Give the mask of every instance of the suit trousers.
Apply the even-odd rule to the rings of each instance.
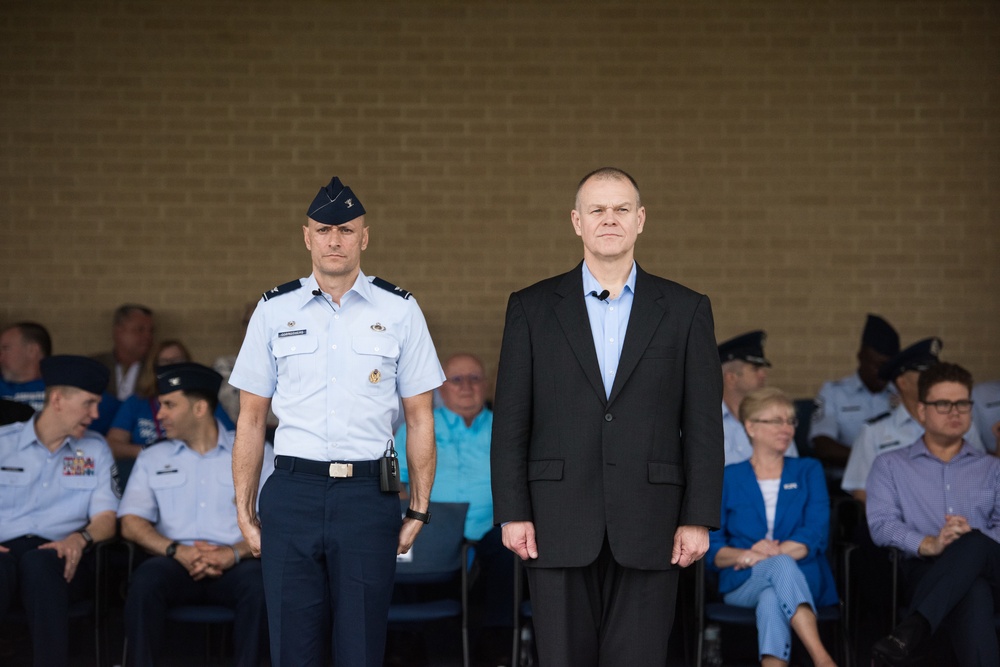
[[[296,471],[276,469],[264,484],[259,500],[262,543],[261,552],[273,667],[326,667],[331,641],[335,666],[381,667],[384,657],[388,611],[394,583],[397,547],[402,520],[398,494],[381,493],[378,477],[332,478]]]
[[[527,568],[538,654],[541,667],[558,667],[569,665],[576,667],[662,667],[667,661],[667,644],[673,622],[679,570],[640,570],[621,566],[615,560],[606,536],[597,560],[590,565],[577,568]]]
[[[919,613],[927,619],[933,631],[945,628],[959,662],[964,667],[1000,665],[1000,655],[993,618],[1000,596],[1000,544],[977,530],[973,530],[946,547],[943,553],[933,560],[913,559],[903,561],[902,570],[906,583],[913,591],[911,610]]]
[[[18,596],[25,611],[32,641],[34,664],[44,667],[68,664],[69,644],[69,604],[94,594],[94,557],[92,552],[85,553],[71,582],[67,583],[63,576],[65,561],[53,550],[36,548],[51,540],[33,536],[13,539],[2,544],[11,551],[0,554],[0,616],[7,611]]]
[[[125,605],[124,619],[129,657],[128,664],[137,667],[147,667],[155,664],[157,656],[162,654],[166,614],[170,607],[187,604],[204,604],[231,607],[235,612],[233,637],[235,665],[260,665],[267,625],[260,561],[253,559],[247,559],[224,572],[221,577],[195,581],[180,562],[164,556],[156,556],[146,560],[133,572]]]

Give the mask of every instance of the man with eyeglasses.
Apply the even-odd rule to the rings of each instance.
[[[756,330],[733,337],[719,344],[718,349],[722,371],[723,387],[722,416],[726,465],[743,462],[749,459],[753,451],[749,439],[742,423],[739,419],[739,406],[748,393],[765,387],[771,362],[764,356],[763,346],[766,339],[766,331]],[[798,450],[793,440],[786,452],[785,456],[798,457]]]
[[[892,410],[881,414],[868,420],[852,447],[841,485],[842,489],[864,503],[866,496],[865,488],[868,475],[877,456],[907,446],[924,433],[924,428],[918,414],[919,401],[918,383],[921,373],[939,363],[938,356],[943,345],[939,338],[931,337],[919,341],[904,349],[886,363],[879,372],[883,378],[894,383],[900,398],[900,404]],[[965,437],[973,449],[984,451],[982,441],[971,419]]]
[[[503,546],[501,527],[493,525],[493,502],[491,488],[490,452],[493,412],[486,404],[488,384],[484,367],[480,359],[471,354],[459,353],[448,358],[443,365],[447,380],[438,388],[443,405],[434,410],[434,427],[437,450],[437,465],[434,485],[431,494],[431,502],[469,502],[465,526],[465,538],[476,543],[475,552],[480,571],[473,594],[475,600],[482,596],[483,612],[477,652],[486,661],[509,656],[512,618],[513,554]],[[406,456],[406,424],[397,431],[396,444],[399,455],[402,483],[409,483],[409,473]]]
[[[898,548],[905,556],[900,565],[903,584],[912,594],[911,613],[887,636],[874,643],[872,656],[889,665],[906,664],[928,637],[942,628],[950,640],[960,665],[1000,665],[1000,655],[993,620],[1000,577],[1000,460],[974,448],[963,436],[970,428],[972,375],[957,364],[940,363],[923,372],[919,380],[917,414],[925,429],[922,437],[906,447],[877,457],[868,480],[867,518],[875,544]]]

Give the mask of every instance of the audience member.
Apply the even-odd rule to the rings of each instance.
[[[900,352],[880,369],[880,376],[894,384],[900,398],[900,406],[868,420],[852,447],[842,482],[842,489],[861,501],[865,501],[866,482],[874,460],[881,454],[907,446],[923,434],[923,427],[918,418],[919,397],[918,392],[918,381],[921,373],[939,362],[938,356],[943,344],[939,338],[933,337],[918,341]],[[972,447],[982,451],[983,445],[973,426],[966,435]]]
[[[501,527],[493,525],[493,509],[490,468],[490,449],[493,413],[486,405],[487,382],[483,363],[471,354],[455,354],[443,364],[446,379],[439,389],[444,406],[434,409],[435,438],[437,449],[437,469],[430,501],[443,502],[469,502],[465,528],[465,538],[477,542],[475,551],[480,570],[477,587],[481,588],[483,603],[482,627],[484,631],[479,652],[489,658],[509,655],[513,608],[512,598],[514,554],[503,546]],[[408,484],[408,471],[406,461],[406,424],[396,433],[401,467],[401,480]]]
[[[823,645],[817,628],[816,607],[837,604],[836,586],[825,553],[829,532],[829,499],[821,463],[811,458],[791,458],[786,455],[794,439],[796,419],[793,401],[777,388],[763,388],[750,392],[739,406],[739,416],[752,444],[749,460],[725,466],[720,530],[711,532],[707,563],[720,571],[719,588],[727,604],[756,609],[759,658],[764,666],[788,665],[792,630],[797,634],[817,667],[835,664]]]
[[[868,482],[867,517],[875,544],[897,548],[906,556],[899,565],[904,588],[913,594],[909,615],[887,636],[874,643],[873,656],[890,665],[907,664],[923,642],[940,628],[949,639],[960,666],[992,667],[1000,664],[993,614],[997,606],[993,595],[1000,585],[1000,461],[972,447],[963,436],[970,430],[972,375],[958,364],[940,363],[921,373],[918,388],[917,418],[925,425],[923,434],[906,447],[876,457]]]
[[[123,401],[134,393],[142,365],[152,347],[154,330],[153,313],[148,307],[136,304],[124,304],[116,309],[113,318],[113,346],[112,351],[92,356],[107,367],[110,373],[107,391],[119,401]]]
[[[108,380],[108,370],[91,358],[63,355],[48,357],[40,363],[47,389],[43,409],[28,421],[0,427],[0,618],[18,596],[26,612],[33,648],[35,666],[67,665],[69,660],[69,603],[94,592],[92,543],[111,538],[115,532],[115,514],[118,504],[118,487],[113,475],[113,458],[103,438],[86,429],[97,414],[97,407]]]
[[[722,409],[726,465],[746,461],[751,456],[752,448],[746,432],[738,417],[739,405],[747,394],[765,386],[771,362],[765,358],[763,347],[767,334],[760,329],[736,336],[718,345],[723,377],[723,396]],[[787,454],[789,456],[798,456],[797,448],[793,441]]]
[[[16,323],[5,328],[0,334],[0,393],[1,398],[30,405],[36,411],[41,409],[44,402],[45,387],[40,368],[41,360],[51,355],[52,351],[51,337],[45,327],[38,323],[25,321]]]
[[[981,437],[986,448],[1000,457],[1000,380],[977,384],[972,390],[973,408],[973,424]]]
[[[829,466],[842,469],[846,465],[850,450],[866,421],[895,407],[896,397],[890,389],[888,381],[879,375],[879,369],[900,351],[899,335],[887,321],[877,315],[869,314],[861,338],[861,345],[857,355],[858,367],[856,372],[839,380],[824,383],[816,397],[809,435],[816,456]]]
[[[118,409],[107,432],[107,441],[118,464],[123,483],[127,481],[132,462],[143,448],[163,439],[166,435],[158,418],[159,404],[158,399],[156,369],[168,365],[191,361],[191,355],[182,342],[175,340],[167,340],[160,343],[153,354],[148,356],[145,361],[133,395],[127,398]],[[234,430],[234,424],[218,403],[215,410],[215,416],[226,430]]]
[[[125,605],[125,624],[130,665],[150,666],[162,653],[166,612],[170,606],[189,603],[208,603],[231,607],[236,613],[233,636],[235,665],[260,665],[267,628],[260,560],[253,558],[236,522],[232,468],[233,433],[220,427],[215,414],[222,376],[207,367],[191,362],[160,366],[156,379],[159,398],[157,421],[169,439],[141,451],[119,509],[124,537],[138,544],[151,555],[134,571]],[[273,468],[273,453],[268,445],[261,481],[265,480]]]

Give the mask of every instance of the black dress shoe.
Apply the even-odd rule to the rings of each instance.
[[[878,640],[872,647],[872,657],[883,664],[895,667],[909,664],[911,657],[915,657],[915,649],[930,633],[930,624],[921,614],[913,613],[905,619],[888,635]]]

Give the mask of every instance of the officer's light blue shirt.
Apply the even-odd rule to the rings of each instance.
[[[435,439],[437,447],[437,467],[430,500],[434,502],[469,502],[465,526],[465,537],[471,540],[480,540],[493,526],[493,508],[491,486],[490,451],[493,416],[492,410],[484,408],[467,427],[463,418],[445,407],[441,407],[434,410]],[[400,460],[401,480],[405,483],[409,483],[406,456],[406,428],[405,424],[397,431],[396,442],[397,453]]]
[[[109,447],[99,434],[89,431],[80,439],[69,437],[52,453],[38,440],[35,429],[36,415],[27,421],[0,427],[0,543],[32,533],[55,542],[86,526],[92,517],[101,512],[118,510],[117,485],[112,476],[113,458]]]
[[[414,298],[406,299],[370,283],[370,279],[361,272],[338,306],[326,294],[314,295],[319,286],[313,274],[301,280],[302,287],[259,303],[251,319],[229,383],[240,389],[272,400],[272,408],[279,421],[275,437],[274,453],[323,461],[372,460],[381,457],[393,434],[392,425],[400,409],[399,397],[412,397],[440,386],[445,377],[423,316]]]
[[[45,383],[41,378],[21,383],[8,382],[0,378],[0,398],[30,405],[35,411],[40,411],[44,404]]]
[[[118,516],[135,515],[152,523],[160,535],[190,546],[196,539],[227,546],[243,540],[237,521],[232,465],[233,432],[227,430],[217,421],[219,433],[217,446],[202,456],[180,440],[166,440],[142,450],[135,463],[118,511]],[[259,490],[273,470],[273,450],[266,444]]]
[[[636,267],[634,260],[625,286],[616,298],[604,301],[589,295],[593,292],[600,294],[604,289],[592,274],[584,261],[582,266],[584,298],[590,323],[605,391],[607,399],[610,395],[619,363],[634,298]]]
[[[872,394],[865,385],[858,374],[854,374],[838,380],[824,383],[816,397],[809,435],[810,440],[819,436],[825,436],[850,447],[857,438],[866,421],[893,408],[894,395],[888,387],[881,392]]]

